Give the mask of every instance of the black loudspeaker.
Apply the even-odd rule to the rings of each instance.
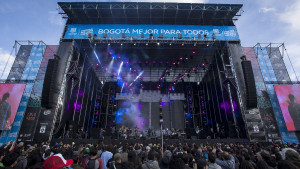
[[[55,74],[56,76],[57,70],[58,60],[56,59],[49,59],[47,67],[45,74],[44,82],[46,82],[43,84],[42,97],[41,101],[42,107],[48,108],[46,109],[50,109],[52,108],[52,104],[51,97],[53,93],[54,85],[53,81]]]
[[[253,72],[252,68],[251,61],[249,61],[245,60],[241,62],[244,75],[244,77],[246,88],[246,100],[247,108],[257,108],[257,96],[256,92],[255,81]]]
[[[98,128],[91,128],[90,131],[90,138],[93,139],[99,139],[100,137],[100,130],[102,129]]]
[[[144,38],[144,33],[141,33],[141,38]]]

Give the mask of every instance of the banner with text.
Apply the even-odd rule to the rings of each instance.
[[[235,26],[211,26],[189,25],[139,25],[117,24],[69,24],[64,39],[87,39],[89,32],[92,36],[95,34],[102,38],[106,32],[107,38],[122,38],[122,33],[125,33],[126,37],[141,38],[141,34],[144,33],[146,39],[151,33],[155,37],[159,37],[161,33],[164,38],[178,37],[178,34],[182,34],[182,38],[191,38],[196,37],[200,34],[202,38],[207,34],[208,39],[212,39],[214,33],[217,40],[223,40],[238,41],[239,37]]]

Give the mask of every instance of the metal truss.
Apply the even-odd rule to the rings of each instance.
[[[186,22],[195,24],[205,22],[210,23],[214,23],[222,25],[222,21],[235,19],[240,16],[243,10],[241,10],[242,4],[212,4],[190,3],[160,3],[154,2],[148,3],[142,2],[107,2],[79,3],[59,2],[58,5],[59,5],[58,9],[59,13],[63,15],[63,18],[67,19],[68,18],[72,20],[80,20],[84,18],[91,18],[96,19],[92,22],[103,22],[100,20],[111,19],[115,24],[119,22],[114,19],[125,18],[126,23],[138,24],[138,22],[146,22],[144,21],[140,21],[141,18],[150,18],[149,22],[155,22],[159,22],[165,24],[171,24],[186,23]]]
[[[281,55],[283,59],[286,55],[288,59],[288,61],[292,69],[296,81],[294,82],[284,82],[276,81],[278,82],[273,81],[265,82],[271,84],[271,83],[278,84],[282,83],[283,84],[299,84],[300,82],[296,72],[292,63],[289,55],[284,43],[257,43],[254,47],[254,48],[258,48],[260,49],[264,48],[269,49],[268,52],[269,57],[272,56],[272,48],[279,48]]]

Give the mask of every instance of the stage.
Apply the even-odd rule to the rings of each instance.
[[[120,140],[118,139],[104,138],[104,140],[98,139],[52,139],[51,144],[52,145],[63,143],[64,144],[70,144],[75,143],[75,145],[85,144],[102,144],[102,143],[106,145],[112,144],[113,145],[117,145],[126,143],[131,144],[139,143],[144,145],[153,144],[161,144],[162,142],[162,138],[134,139]],[[192,144],[194,143],[199,145],[200,144],[211,144],[222,143],[226,144],[237,143],[248,143],[250,139],[164,139],[164,144],[179,144],[177,143],[186,144]]]

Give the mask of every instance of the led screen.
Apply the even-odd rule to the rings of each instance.
[[[287,128],[288,131],[293,131],[300,130],[300,85],[274,85],[274,87],[281,109]]]
[[[25,88],[26,84],[0,84],[0,130],[10,130],[14,121],[16,114],[18,108]]]

